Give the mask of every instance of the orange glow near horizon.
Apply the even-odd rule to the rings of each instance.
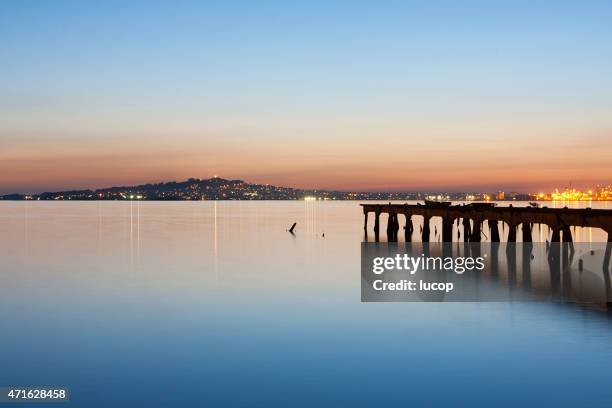
[[[496,191],[501,189],[521,191],[550,191],[558,186],[571,185],[587,188],[599,184],[607,184],[612,176],[612,165],[605,150],[597,147],[559,146],[547,158],[536,143],[523,141],[515,146],[502,143],[476,144],[454,151],[452,142],[443,148],[437,144],[407,140],[387,143],[361,139],[355,145],[343,140],[288,143],[277,147],[272,143],[251,144],[210,143],[210,147],[192,141],[178,142],[175,147],[153,143],[140,146],[125,142],[102,146],[77,143],[72,145],[59,143],[37,149],[16,144],[0,152],[0,189],[3,193],[52,191],[104,187],[186,179],[191,177],[206,178],[216,175],[253,182],[303,188],[363,191],[384,190],[415,190]]]
[[[495,119],[470,118],[468,113],[440,114],[438,118],[420,118],[412,121],[393,115],[382,123],[380,117],[328,118],[321,122],[299,118],[276,120],[265,115],[247,122],[222,118],[209,122],[189,116],[178,126],[168,117],[140,117],[140,121],[98,122],[41,121],[34,127],[28,123],[12,121],[12,130],[1,131],[0,168],[0,193],[30,193],[116,186],[218,176],[260,183],[302,188],[366,191],[386,190],[509,191],[551,191],[555,188],[571,185],[582,189],[612,181],[612,159],[607,132],[600,119],[597,126],[575,116],[544,117],[539,120],[512,121],[500,112]]]
[[[117,7],[101,2],[100,6],[66,7],[59,12],[55,3],[30,7],[5,2],[0,79],[0,194],[96,188],[216,176],[281,186],[352,191],[411,190],[547,192],[570,185],[582,189],[612,182],[611,116],[612,98],[612,38],[608,15],[612,8],[598,4],[562,7],[556,1],[534,7],[488,4],[477,7],[463,7],[395,2],[384,7],[372,2],[341,5],[282,2],[240,7],[201,2],[175,7],[172,2],[160,7]],[[522,16],[518,27],[514,16]]]

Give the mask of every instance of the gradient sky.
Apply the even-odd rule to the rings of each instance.
[[[281,1],[156,2],[8,1],[0,2],[0,193],[99,187],[217,175],[251,181],[300,187],[371,190],[383,189],[531,190],[612,183],[612,1],[415,2],[401,1]]]

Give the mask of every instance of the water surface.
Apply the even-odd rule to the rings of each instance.
[[[605,313],[562,303],[360,303],[360,243],[363,238],[363,213],[356,202],[298,202],[0,202],[0,316],[4,329],[0,344],[0,385],[63,385],[72,389],[71,406],[385,406],[610,406],[612,391],[609,369],[612,363],[612,322]],[[585,229],[576,232],[582,241],[605,239],[601,231]],[[298,222],[295,237],[286,231],[293,222]]]

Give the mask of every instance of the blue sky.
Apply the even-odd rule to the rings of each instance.
[[[0,191],[85,187],[216,174],[267,182],[311,187],[376,189],[424,187],[464,188],[473,183],[485,188],[550,188],[573,180],[576,185],[610,181],[612,171],[609,144],[612,121],[612,2],[316,2],[117,2],[7,1],[0,4],[0,143],[0,173]],[[485,168],[489,169],[486,179],[470,181]]]

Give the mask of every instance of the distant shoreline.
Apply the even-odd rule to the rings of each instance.
[[[446,201],[450,200],[489,201],[500,193],[490,194],[479,192],[410,191],[355,192],[311,189],[302,189],[264,184],[257,184],[246,182],[242,180],[233,180],[215,177],[208,179],[201,179],[193,178],[179,182],[175,181],[131,186],[120,186],[94,190],[90,189],[50,192],[46,192],[38,194],[28,194],[16,193],[0,196],[0,200],[31,200],[90,201],[94,200],[103,201],[115,200],[166,201],[200,201],[239,200],[244,201],[267,200],[424,200]],[[516,192],[508,193],[507,198],[517,200],[532,200],[534,196]]]
[[[375,198],[369,199],[355,199],[351,198],[341,199],[322,199],[310,200],[302,198],[292,199],[208,199],[200,200],[178,199],[8,199],[0,198],[0,202],[220,202],[262,202],[266,201],[279,202],[290,202],[299,201],[314,202],[322,201],[326,202],[330,201],[377,202],[421,202],[426,201],[423,199],[379,199]],[[528,203],[534,201],[542,203],[549,203],[553,202],[558,203],[581,202],[581,203],[594,202],[612,202],[612,200],[573,200],[569,201],[565,200],[538,200],[534,199],[510,200],[476,200],[454,199],[451,202],[472,202],[476,203],[480,202],[503,203]]]
[[[90,189],[50,192],[31,194],[14,193],[0,196],[0,201],[298,201],[303,200],[384,201],[463,201],[467,202],[490,201],[504,202],[523,201],[561,202],[572,201],[612,201],[612,186],[601,187],[585,192],[568,189],[562,192],[532,194],[528,193],[499,191],[490,193],[467,191],[460,192],[452,191],[408,191],[356,192],[310,189],[302,189],[264,184],[255,184],[239,180],[233,180],[215,177],[208,179],[191,178],[180,182],[174,181],[132,186],[120,186],[94,190]]]

